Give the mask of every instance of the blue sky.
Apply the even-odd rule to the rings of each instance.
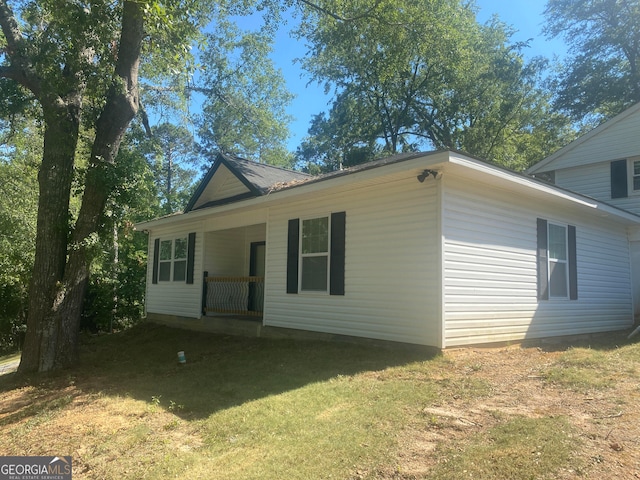
[[[328,110],[329,97],[325,96],[322,87],[316,84],[308,84],[309,80],[293,59],[304,56],[305,49],[303,44],[291,38],[288,33],[291,25],[285,25],[278,34],[272,57],[277,67],[281,69],[285,77],[288,89],[296,96],[288,112],[294,119],[290,126],[292,135],[289,141],[289,149],[294,151],[306,134],[313,115]],[[488,20],[493,14],[497,14],[502,21],[514,27],[517,31],[512,38],[513,42],[530,40],[530,47],[526,53],[527,58],[540,55],[551,59],[556,55],[563,56],[566,50],[565,45],[560,40],[547,41],[542,34],[543,13],[546,2],[541,0],[476,0],[479,10],[477,18],[482,23]]]

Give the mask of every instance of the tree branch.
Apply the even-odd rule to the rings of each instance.
[[[7,53],[11,58],[16,55],[23,40],[23,37],[11,8],[7,4],[6,0],[0,0],[0,25],[7,42]]]
[[[26,47],[24,38],[13,13],[6,0],[0,0],[0,26],[6,40],[7,46],[4,52],[11,62],[11,67],[3,67],[0,71],[0,77],[9,78],[19,83],[31,91],[38,97],[41,90],[40,80],[35,70],[25,54]]]
[[[376,0],[372,7],[367,10],[361,14],[357,15],[353,17],[344,17],[337,14],[315,3],[308,0],[297,0],[301,3],[323,14],[327,15],[336,20],[343,22],[349,22],[369,17],[374,10],[380,5],[382,0]]]

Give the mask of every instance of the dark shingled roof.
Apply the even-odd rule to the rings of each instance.
[[[225,163],[230,170],[237,175],[240,174],[257,190],[262,194],[266,193],[271,190],[274,185],[292,182],[306,181],[313,178],[311,175],[266,164],[263,164],[227,154],[223,156],[226,161]]]
[[[315,177],[304,173],[260,163],[229,154],[218,154],[212,167],[206,175],[194,193],[185,209],[185,213],[194,209],[198,199],[202,194],[220,166],[224,165],[230,171],[248,188],[249,192],[241,198],[261,196],[283,186],[305,182]],[[240,198],[232,198],[225,202],[216,201],[216,204],[232,202]],[[210,205],[202,205],[197,208],[205,208]]]

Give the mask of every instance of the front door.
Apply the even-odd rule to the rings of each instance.
[[[266,256],[266,242],[262,241],[263,242],[252,242],[250,248],[250,276],[255,277],[261,277],[263,281],[250,282],[249,287],[249,311],[263,311],[264,295],[265,258]]]

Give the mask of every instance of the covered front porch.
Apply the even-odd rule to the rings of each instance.
[[[260,320],[263,316],[266,242],[266,223],[207,232],[205,234],[203,258],[203,279],[202,312],[204,316],[234,316],[234,318],[245,317],[249,320]]]

